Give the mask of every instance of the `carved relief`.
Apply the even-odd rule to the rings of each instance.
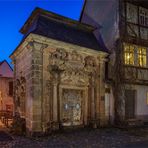
[[[88,85],[89,81],[87,75],[81,71],[76,71],[78,72],[74,71],[66,71],[62,73],[61,76],[61,83],[75,85]]]
[[[57,49],[56,51],[51,54],[50,59],[50,63],[51,65],[49,67],[50,70],[53,74],[53,71],[57,73],[60,73],[60,82],[63,83],[75,85],[87,85],[88,83],[88,79],[86,77],[84,66],[85,65],[84,62],[83,57],[75,51],[70,52],[72,53],[68,53],[63,49]],[[55,79],[56,74],[54,73],[52,78]]]
[[[68,60],[65,64],[65,65],[67,69],[76,70],[82,70],[84,67],[83,57],[75,51],[72,51],[72,53],[69,53],[68,56]]]
[[[56,49],[56,51],[52,53],[50,57],[49,56],[51,66],[53,66],[50,68],[55,69],[59,69],[63,70],[65,66],[64,65],[66,60],[67,54],[65,50],[63,49]]]
[[[22,116],[26,115],[25,114],[25,100],[26,88],[25,84],[26,86],[26,81],[24,77],[20,77],[22,78],[16,80],[15,93],[15,98],[16,96],[15,101],[16,109],[17,113],[18,113]]]
[[[88,57],[85,57],[84,61],[85,59],[85,71],[89,73],[94,72],[96,68],[96,62],[94,58],[95,57],[90,56],[86,56]]]

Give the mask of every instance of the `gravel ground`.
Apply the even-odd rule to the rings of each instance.
[[[136,143],[140,143],[139,146],[141,146],[138,148],[142,148],[142,144],[141,143],[148,143],[148,128],[137,128],[125,130],[126,129],[122,130],[114,128],[103,128],[101,129],[84,129],[70,130],[66,130],[61,132],[55,133],[49,136],[37,138],[28,138],[21,136],[12,136],[13,140],[8,141],[10,140],[0,142],[0,148],[114,148],[118,147],[122,148],[127,147],[133,147],[131,146],[135,144],[138,146]],[[145,146],[148,147],[148,145]]]

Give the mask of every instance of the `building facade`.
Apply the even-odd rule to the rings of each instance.
[[[5,61],[1,61],[3,62],[0,62],[0,111],[13,111],[13,71],[9,64]]]
[[[98,29],[94,31],[94,33],[99,42],[100,40],[100,35],[103,40],[106,46],[111,52],[110,59],[108,66],[108,75],[106,81],[106,87],[111,89],[106,93],[106,102],[110,102],[109,108],[110,112],[108,112],[110,117],[111,123],[114,119],[114,117],[119,118],[124,121],[137,120],[141,120],[145,124],[148,120],[148,1],[130,0],[105,0],[107,1],[86,0],[84,6],[81,16],[80,21],[88,24],[92,25]]]
[[[66,127],[81,126],[90,126],[96,127],[105,126],[108,120],[105,114],[105,83],[104,78],[106,58],[108,54],[98,43],[93,33],[94,28],[88,25],[85,25],[78,22],[41,9],[36,8],[31,15],[22,28],[21,32],[24,36],[23,40],[13,53],[10,56],[14,65],[14,88],[15,112],[20,115],[20,117],[25,119],[26,123],[27,132],[32,135],[35,133],[42,133]]]

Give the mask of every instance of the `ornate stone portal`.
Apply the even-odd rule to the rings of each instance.
[[[89,49],[79,47],[79,51],[72,45],[73,49],[65,47],[66,48],[60,48],[55,46],[54,48],[36,41],[31,41],[25,47],[22,54],[15,55],[15,63],[14,67],[15,77],[15,112],[19,113],[22,118],[25,118],[26,122],[26,128],[29,133],[48,132],[46,131],[56,130],[62,127],[81,126],[89,126],[98,127],[106,125],[107,121],[105,117],[105,102],[104,98],[105,94],[104,71],[104,67],[106,54],[97,51],[93,51]],[[26,65],[22,64],[26,63]]]
[[[49,127],[53,129],[57,129],[61,126],[74,126],[79,125],[86,126],[90,124],[95,124],[95,128],[101,124],[100,120],[102,115],[96,115],[100,113],[100,108],[97,108],[96,102],[100,103],[99,99],[99,87],[100,79],[98,76],[100,70],[99,67],[101,63],[97,62],[98,58],[97,60],[94,56],[79,54],[75,49],[69,52],[61,48],[57,48],[54,52],[50,52],[48,69],[49,69],[50,78],[49,78],[48,82],[50,82],[46,89],[50,92],[50,97],[52,101],[51,106],[53,109],[51,116],[51,121],[49,122],[50,126]],[[48,99],[49,94],[45,97]],[[46,126],[45,124],[45,128],[47,128]]]

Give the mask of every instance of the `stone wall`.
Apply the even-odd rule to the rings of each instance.
[[[32,86],[31,84],[32,70],[31,72],[32,60],[32,51],[28,48],[28,44],[26,41],[25,45],[22,45],[18,51],[11,57],[13,61],[14,67],[14,103],[14,112],[19,114],[21,118],[25,118],[26,122],[26,127],[29,128],[30,128],[32,115],[31,116],[32,108],[32,103],[31,86]]]

